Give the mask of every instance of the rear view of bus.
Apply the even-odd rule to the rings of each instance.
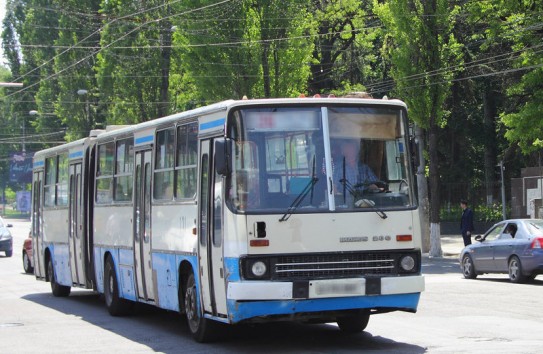
[[[295,320],[315,322],[337,322],[342,331],[357,332],[366,328],[370,315],[398,310],[415,313],[424,284],[421,268],[421,241],[412,162],[405,104],[396,100],[342,99],[268,100],[240,101],[230,106],[226,120],[225,137],[213,139],[200,151],[213,150],[214,162],[205,173],[207,160],[202,160],[201,191],[210,185],[210,196],[200,196],[199,254],[200,258],[203,313],[230,323],[278,320]]]

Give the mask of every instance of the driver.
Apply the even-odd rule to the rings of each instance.
[[[361,162],[359,148],[357,143],[353,141],[347,141],[342,143],[341,148],[341,153],[339,163],[334,160],[333,173],[337,193],[343,191],[343,183],[349,184],[354,188],[356,188],[361,191],[367,190],[374,191],[378,191],[383,190],[374,183],[380,181],[369,166]]]

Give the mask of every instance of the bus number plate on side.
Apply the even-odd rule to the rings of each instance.
[[[358,279],[347,279],[325,280],[314,280],[309,282],[309,297],[312,298],[333,297],[342,296],[356,296],[365,295],[365,279],[356,278]]]

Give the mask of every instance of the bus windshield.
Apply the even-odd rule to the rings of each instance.
[[[405,110],[398,106],[379,106],[280,107],[246,108],[233,111],[229,118],[228,135],[234,140],[232,158],[233,171],[227,178],[227,198],[229,207],[237,212],[250,213],[290,213],[395,210],[414,206],[412,175],[410,170]]]

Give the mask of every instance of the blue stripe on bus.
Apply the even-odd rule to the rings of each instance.
[[[156,277],[156,284],[157,294],[154,295],[158,300],[157,302],[161,308],[173,311],[179,311],[179,297],[178,293],[179,285],[179,273],[178,271],[182,262],[189,262],[193,269],[197,269],[197,259],[196,255],[178,255],[170,253],[163,253],[153,252],[152,257],[153,267]]]
[[[83,152],[81,151],[77,151],[79,152],[76,152],[69,154],[69,159],[72,159],[79,158],[83,157]]]
[[[33,167],[35,168],[39,167],[43,167],[44,165],[44,161],[36,161],[35,163],[34,161]]]
[[[302,299],[274,301],[260,301],[238,302],[234,300],[228,300],[227,305],[229,318],[233,324],[243,320],[260,316],[280,315],[284,315],[305,312],[313,312],[356,309],[373,308],[380,307],[416,310],[420,297],[420,293],[411,293],[409,294],[368,296],[315,299]]]
[[[141,137],[135,139],[135,144],[137,145],[145,143],[148,143],[153,141],[153,135],[150,135]]]
[[[239,260],[239,258],[237,258],[225,257],[224,262],[225,267],[227,276],[227,281],[232,282],[236,282],[240,281]]]
[[[200,124],[200,130],[205,130],[215,128],[221,126],[223,126],[225,122],[225,118],[221,118],[216,120]]]

